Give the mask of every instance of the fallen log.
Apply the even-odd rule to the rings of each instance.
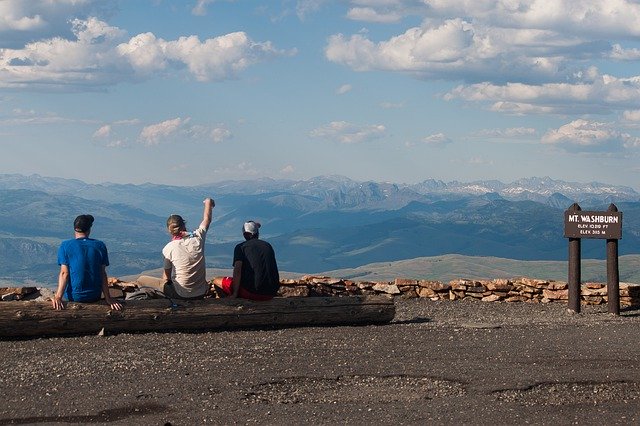
[[[123,311],[114,311],[105,302],[87,304],[79,303],[68,303],[65,310],[53,310],[50,303],[29,301],[0,303],[0,338],[31,337],[96,334],[102,331],[109,334],[127,332],[200,331],[225,329],[294,326],[315,326],[381,324],[390,322],[396,313],[393,299],[386,296],[351,296],[343,297],[276,298],[265,302],[256,302],[240,299],[208,299],[192,301],[161,299],[125,301]]]

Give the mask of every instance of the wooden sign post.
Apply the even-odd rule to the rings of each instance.
[[[564,229],[564,236],[569,239],[568,299],[568,309],[580,313],[581,297],[580,291],[581,281],[581,238],[587,238],[606,239],[607,265],[607,291],[609,312],[619,316],[619,279],[618,256],[618,240],[622,238],[622,214],[615,205],[611,204],[606,212],[590,211],[582,211],[579,204],[575,203],[565,212]]]

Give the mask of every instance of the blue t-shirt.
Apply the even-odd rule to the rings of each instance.
[[[109,265],[108,255],[106,247],[102,241],[88,238],[79,238],[77,239],[66,240],[61,243],[58,252],[58,264],[68,266],[69,270],[69,281],[65,290],[66,297],[69,301],[86,302],[93,302],[100,299],[102,290],[102,267]]]

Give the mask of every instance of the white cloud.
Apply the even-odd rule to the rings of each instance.
[[[112,130],[112,126],[110,125],[104,125],[94,132],[93,137],[93,138],[106,139],[110,137],[111,135]]]
[[[157,145],[164,140],[171,138],[178,133],[181,129],[189,120],[189,118],[183,120],[179,117],[177,118],[168,120],[155,124],[144,127],[139,135],[139,139],[144,145],[148,146]]]
[[[637,61],[640,57],[640,49],[636,48],[632,48],[624,49],[621,45],[616,43],[612,47],[612,49],[609,55],[611,59],[622,61]]]
[[[300,20],[304,20],[307,15],[317,12],[328,0],[299,0],[296,5],[296,14]]]
[[[225,141],[233,137],[232,132],[227,129],[223,127],[217,127],[212,129],[211,128],[210,134],[211,140],[215,143],[220,143]]]
[[[157,145],[163,142],[172,142],[178,140],[182,141],[203,142],[220,143],[233,138],[233,133],[223,125],[213,126],[198,124],[191,124],[191,119],[178,117],[158,123],[145,126],[140,133],[138,139],[143,145],[150,146]]]
[[[72,36],[71,30],[68,24],[70,17],[81,17],[85,18],[91,15],[108,13],[116,6],[116,2],[112,0],[58,0],[54,1],[48,0],[1,0],[0,5],[0,48],[15,48],[31,41],[52,37],[68,37]]]
[[[551,81],[559,77],[571,76],[574,70],[568,63],[572,56],[581,57],[588,55],[600,57],[611,50],[609,45],[595,44],[586,44],[583,39],[572,37],[546,30],[511,28],[496,28],[458,18],[441,21],[426,20],[421,27],[413,27],[401,34],[384,41],[374,42],[365,35],[357,34],[347,37],[342,34],[331,35],[325,50],[327,60],[345,65],[357,71],[376,70],[411,73],[421,78],[475,81],[497,81],[522,80],[536,82]]]
[[[129,146],[128,140],[124,139],[112,139],[107,142],[106,147],[109,148],[123,148]]]
[[[118,120],[113,122],[112,124],[115,125],[120,125],[127,126],[140,124],[140,120],[138,119],[126,119],[122,120]]]
[[[292,165],[288,165],[286,166],[280,170],[280,173],[283,174],[290,174],[295,172],[295,167]]]
[[[628,110],[623,112],[623,119],[627,121],[634,122],[640,122],[640,109],[638,110]]]
[[[598,75],[588,79],[583,83],[552,83],[540,85],[532,85],[520,83],[510,83],[503,85],[484,83],[465,86],[458,86],[445,95],[445,100],[460,99],[472,102],[490,103],[492,110],[517,114],[544,113],[603,113],[632,106],[640,107],[640,77],[624,78],[617,78],[610,75]]]
[[[97,121],[88,119],[70,118],[61,116],[53,112],[44,112],[44,113],[33,110],[14,109],[11,114],[5,117],[0,116],[0,125],[9,126],[26,126],[39,125],[62,124],[88,124],[95,125]]]
[[[422,24],[381,40],[375,40],[367,33],[349,35],[337,34],[330,36],[325,47],[325,55],[328,60],[361,72],[375,70],[403,73],[422,79],[466,82],[448,93],[447,97],[474,102],[491,102],[488,109],[508,114],[607,113],[618,109],[640,108],[637,76],[592,76],[596,61],[637,61],[640,57],[640,48],[631,45],[640,35],[640,3],[630,0],[613,0],[607,3],[600,0],[425,0],[420,4],[411,0],[351,0],[351,18],[375,21],[391,13],[395,18],[419,14],[424,18]]]
[[[429,145],[438,146],[443,146],[452,143],[452,140],[444,134],[442,133],[438,133],[436,134],[430,135],[422,139],[422,142]]]
[[[347,14],[348,18],[353,20],[380,23],[394,23],[398,22],[402,19],[402,15],[396,12],[382,12],[378,11],[373,8],[369,7],[354,7],[349,10]]]
[[[335,121],[323,126],[315,129],[310,132],[311,137],[327,139],[347,144],[364,142],[382,137],[386,131],[385,126],[381,125],[358,125],[342,121]]]
[[[243,32],[235,32],[201,42],[197,36],[181,37],[175,41],[165,41],[161,39],[157,39],[151,34],[146,34],[135,37],[127,43],[118,45],[118,53],[127,58],[136,70],[146,71],[150,69],[153,71],[165,68],[169,63],[174,62],[186,65],[192,75],[199,81],[219,81],[234,77],[249,66],[266,59],[285,53],[275,49],[270,42],[258,43],[254,42]],[[140,53],[144,53],[141,61]]]
[[[595,122],[582,119],[578,119],[562,126],[560,128],[548,131],[542,138],[541,143],[557,146],[569,152],[614,153],[640,146],[640,138],[635,137],[617,130],[612,123]]]
[[[38,15],[30,16],[18,16],[18,17],[7,14],[2,14],[4,15],[0,15],[0,28],[4,30],[8,30],[27,31],[36,29],[41,28],[44,24],[42,17]],[[4,8],[2,3],[0,1],[0,11]]]
[[[478,136],[482,136],[498,138],[517,138],[530,137],[535,136],[537,132],[535,128],[521,127],[514,127],[516,128],[494,129],[485,129],[478,132],[477,133]]]
[[[559,30],[564,29],[564,33],[591,33],[595,35],[640,35],[640,5],[634,0],[583,0],[579,1],[571,0],[461,0],[457,1],[443,0],[423,0],[429,12],[441,16],[467,16],[479,21],[498,27],[529,28]]]
[[[295,53],[279,51],[269,42],[254,42],[242,31],[200,41],[197,36],[180,37],[176,40],[168,41],[158,38],[152,33],[139,34],[127,40],[125,31],[94,18],[83,20],[74,20],[72,24],[74,39],[53,38],[27,44],[22,49],[5,49],[0,56],[0,88],[17,88],[72,90],[94,90],[98,87],[112,85],[125,81],[145,79],[171,71],[175,72],[185,68],[198,81],[221,81],[235,77],[249,66],[276,56]]]
[[[340,95],[345,94],[352,90],[352,86],[349,84],[345,84],[341,86],[336,90],[336,94]]]
[[[207,13],[207,6],[215,1],[216,0],[197,0],[196,4],[191,11],[193,15],[200,16],[205,16]]]

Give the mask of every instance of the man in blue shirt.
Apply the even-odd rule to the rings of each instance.
[[[74,222],[75,239],[62,241],[58,251],[58,262],[60,269],[57,291],[52,300],[53,308],[59,310],[64,308],[62,298],[64,294],[68,301],[79,302],[94,302],[100,300],[101,294],[104,294],[105,301],[115,310],[119,310],[123,307],[109,295],[107,280],[106,267],[109,263],[107,250],[105,244],[101,241],[89,238],[94,219],[92,215],[79,215]]]

